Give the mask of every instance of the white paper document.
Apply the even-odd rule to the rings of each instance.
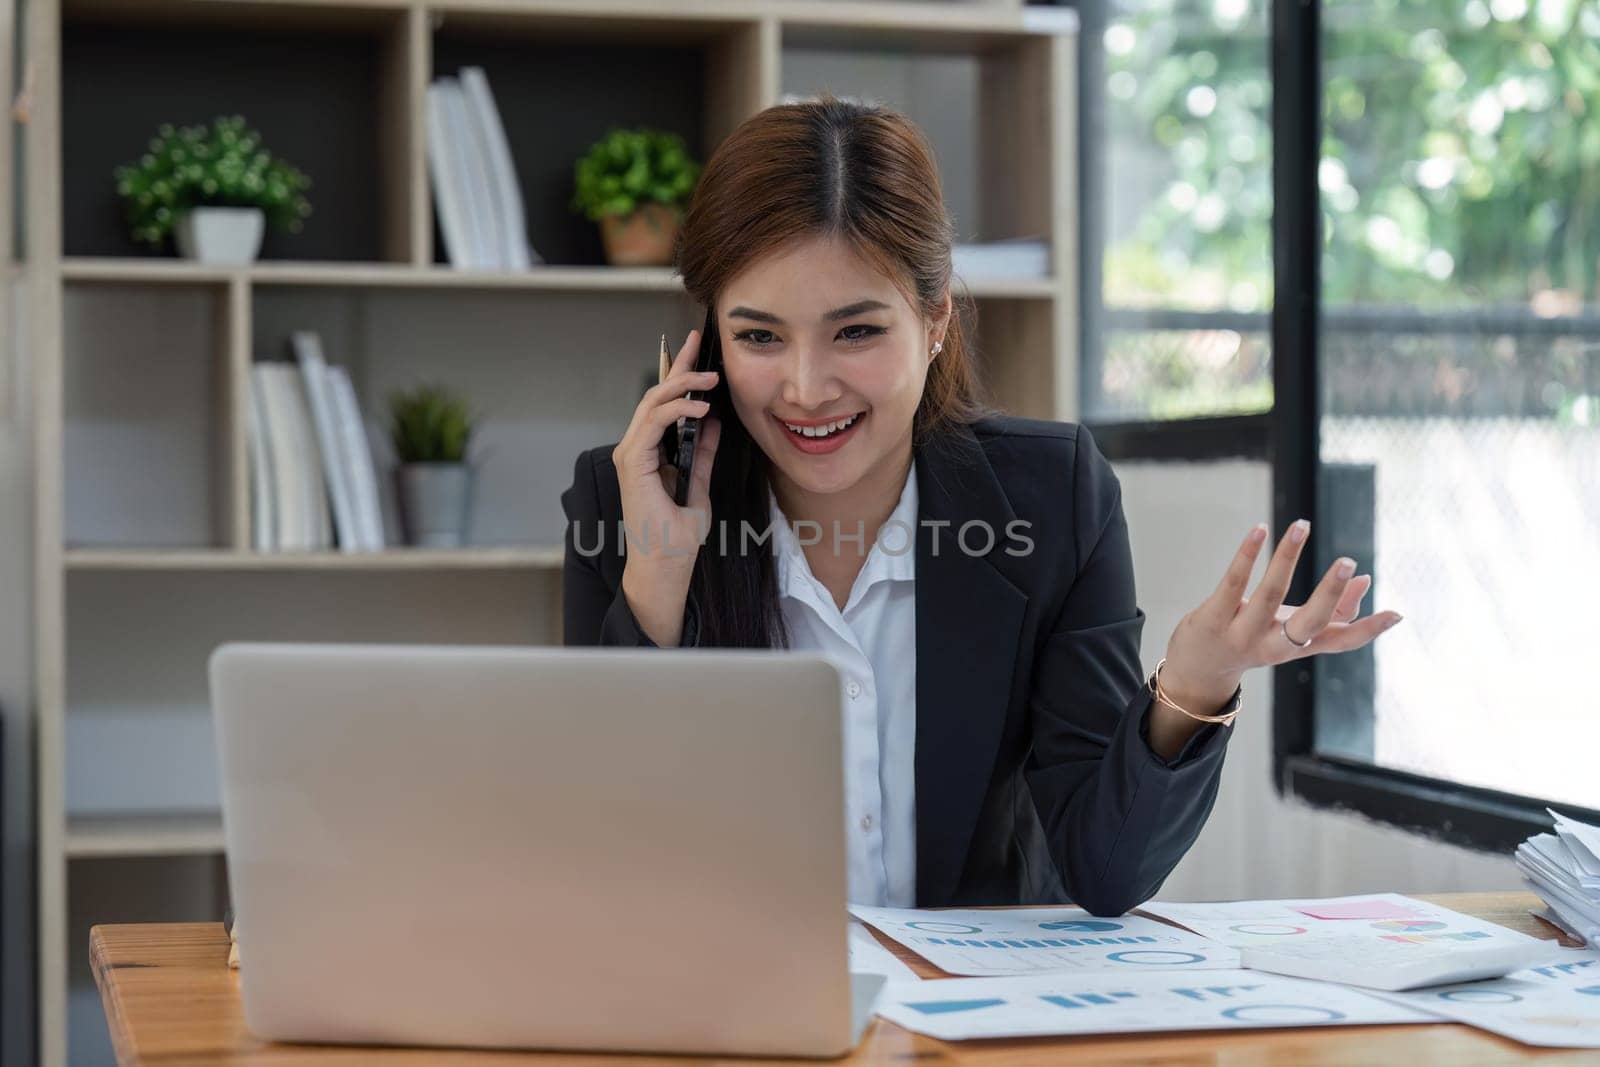
[[[1551,948],[1559,954],[1543,965],[1519,971],[1503,978],[1402,993],[1376,993],[1391,1002],[1436,1014],[1528,1044],[1542,1046],[1600,1048],[1600,954],[1578,950]]]
[[[851,921],[849,925],[849,968],[852,973],[866,973],[882,975],[894,980],[921,981],[920,977],[909,967],[884,947],[861,922]]]
[[[1349,988],[1241,970],[1224,970],[1193,973],[1083,973],[944,980],[920,983],[889,983],[878,1001],[877,1014],[905,1028],[943,1040],[1106,1033],[1439,1022],[1438,1017]]]
[[[950,974],[981,977],[1069,971],[1195,971],[1238,968],[1239,952],[1159,921],[1133,915],[1104,920],[1072,907],[989,910],[927,910],[851,906],[851,913]]]
[[[1390,990],[1505,975],[1547,956],[1552,944],[1494,924],[1398,894],[1374,894],[1325,899],[1198,903],[1147,903],[1142,909],[1178,923],[1199,934],[1240,949],[1243,967],[1288,975]]]

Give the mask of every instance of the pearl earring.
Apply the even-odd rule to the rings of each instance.
[[[936,356],[942,351],[942,342],[935,342],[932,348],[932,354]]]

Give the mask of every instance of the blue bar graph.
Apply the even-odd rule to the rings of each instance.
[[[1216,999],[1227,999],[1239,994],[1250,992],[1262,988],[1260,985],[1241,985],[1237,986],[1219,986],[1192,988],[1173,988],[1172,993],[1197,1001],[1206,1001]]]
[[[1118,991],[1107,994],[1093,993],[1081,993],[1070,996],[1064,995],[1042,995],[1041,999],[1055,1006],[1072,1009],[1085,1007],[1110,1005],[1122,1000],[1136,998],[1136,993]]]
[[[1052,948],[1144,944],[1158,943],[1159,938],[1152,936],[1126,936],[1118,937],[1068,939],[1024,939],[988,940],[984,941],[968,939],[926,937],[927,944],[982,948]]]

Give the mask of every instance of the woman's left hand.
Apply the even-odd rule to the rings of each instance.
[[[1280,542],[1252,596],[1244,594],[1266,534],[1266,525],[1258,525],[1245,539],[1213,594],[1181,620],[1169,641],[1160,679],[1162,689],[1184,707],[1202,714],[1216,714],[1236,690],[1244,671],[1330,652],[1344,652],[1364,646],[1402,619],[1398,612],[1386,611],[1356,621],[1361,602],[1371,584],[1370,574],[1355,575],[1356,562],[1344,556],[1334,562],[1305,603],[1294,607],[1283,603],[1309,531],[1309,523],[1303,519],[1292,525]]]

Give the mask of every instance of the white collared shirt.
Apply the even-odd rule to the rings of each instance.
[[[909,907],[916,903],[916,853],[914,757],[916,718],[915,552],[918,500],[914,460],[895,508],[874,541],[841,613],[828,589],[812,573],[795,533],[769,490],[769,500],[781,609],[790,634],[790,648],[822,652],[839,667],[843,680],[848,902],[867,905]],[[854,529],[841,529],[840,552],[860,552]],[[831,551],[834,532],[823,530],[817,545]],[[799,534],[810,540],[819,536],[815,528],[802,525]]]

